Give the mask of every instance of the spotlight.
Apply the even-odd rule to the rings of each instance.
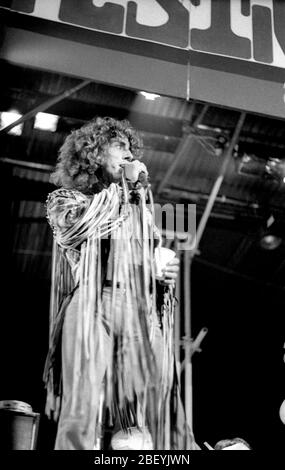
[[[158,94],[150,93],[142,91],[140,91],[140,94],[144,96],[146,98],[144,99],[151,100],[155,100],[155,99],[160,97],[160,95]]]
[[[11,110],[9,111],[0,113],[0,127],[1,129],[11,124],[19,119],[19,118],[23,116],[16,110]],[[18,136],[22,134],[23,124],[23,123],[16,126],[8,131],[8,134],[18,135]]]
[[[263,249],[268,250],[273,250],[279,247],[282,241],[281,237],[279,237],[271,233],[266,233],[268,234],[264,234],[260,240],[260,245]]]
[[[37,129],[45,130],[53,132],[56,131],[59,116],[52,114],[40,112],[38,113],[37,113],[35,117],[34,128]]]

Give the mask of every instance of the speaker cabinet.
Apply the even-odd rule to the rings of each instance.
[[[32,412],[28,413],[10,410],[0,409],[0,448],[3,450],[34,450],[36,449],[38,433],[40,414]]]

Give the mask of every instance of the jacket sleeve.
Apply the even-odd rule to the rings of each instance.
[[[54,233],[60,231],[64,231],[67,229],[80,219],[90,205],[92,199],[77,191],[61,189],[58,189],[49,194],[47,200],[47,218]]]

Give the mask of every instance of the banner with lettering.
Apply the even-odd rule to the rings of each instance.
[[[124,37],[162,44],[170,47],[203,52],[285,68],[285,1],[281,0],[140,0],[133,1],[125,0],[115,0],[111,1],[95,0],[0,0],[0,5],[19,12],[50,20],[74,25],[79,27],[103,32]]]
[[[47,0],[0,0],[0,13],[4,27],[1,38],[0,58],[12,63],[88,78],[100,82],[182,98],[197,100],[233,108],[285,118],[285,0]]]

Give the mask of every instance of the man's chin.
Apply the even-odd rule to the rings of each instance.
[[[111,178],[110,177],[110,182],[117,183],[121,182],[122,178],[122,174],[123,172],[121,171],[116,174],[113,174]]]
[[[118,172],[115,176],[115,177],[117,181],[115,182],[118,182],[122,180],[122,176],[124,171],[123,168],[120,167],[120,168]]]

